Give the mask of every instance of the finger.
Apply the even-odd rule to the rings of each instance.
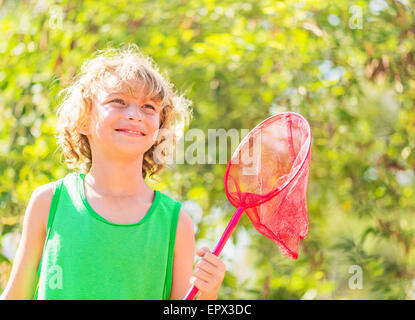
[[[217,267],[208,262],[204,260],[200,260],[196,265],[197,268],[201,269],[210,274],[214,274],[217,273]]]
[[[206,247],[204,247],[202,248],[198,250],[197,249],[197,253],[199,256],[203,256],[207,253],[211,251]]]
[[[199,291],[207,291],[211,290],[210,286],[209,286],[208,282],[205,281],[192,276],[190,280],[190,283],[196,287]]]
[[[203,257],[203,259],[217,267],[220,267],[218,268],[223,269],[224,264],[217,256],[212,253],[208,252]]]
[[[213,275],[201,269],[197,268],[195,272],[194,271],[193,276],[199,279],[203,280],[207,282],[211,281]]]

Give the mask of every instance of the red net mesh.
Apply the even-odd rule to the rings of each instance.
[[[298,255],[299,239],[304,239],[308,232],[308,224],[306,196],[311,155],[311,131],[308,123],[305,118],[295,112],[286,112],[268,118],[252,130],[242,141],[229,162],[225,176],[225,187],[228,200],[236,207],[245,207],[245,210],[257,231],[266,236],[278,244],[282,253],[290,258],[297,259]]]

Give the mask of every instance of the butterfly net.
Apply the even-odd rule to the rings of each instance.
[[[307,120],[299,114],[292,112],[285,112],[271,117],[265,120],[252,130],[241,142],[228,164],[225,176],[225,186],[227,197],[234,207],[244,207],[246,212],[257,231],[274,241],[279,247],[283,254],[293,259],[297,259],[298,255],[299,240],[306,238],[308,231],[308,224],[306,194],[308,182],[311,153],[311,131]]]

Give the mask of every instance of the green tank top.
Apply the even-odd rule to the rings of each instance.
[[[57,181],[48,218],[47,230],[42,257],[38,270],[39,281],[34,296],[34,300],[49,299],[75,299],[154,300],[169,299],[172,281],[172,266],[177,224],[181,203],[156,190],[153,202],[149,210],[142,220],[134,224],[115,224],[103,218],[89,205],[84,192],[84,174],[72,173]]]

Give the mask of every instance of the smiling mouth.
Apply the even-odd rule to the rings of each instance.
[[[140,132],[129,131],[116,129],[115,131],[119,132],[119,133],[129,136],[139,137],[144,136],[146,135]]]

